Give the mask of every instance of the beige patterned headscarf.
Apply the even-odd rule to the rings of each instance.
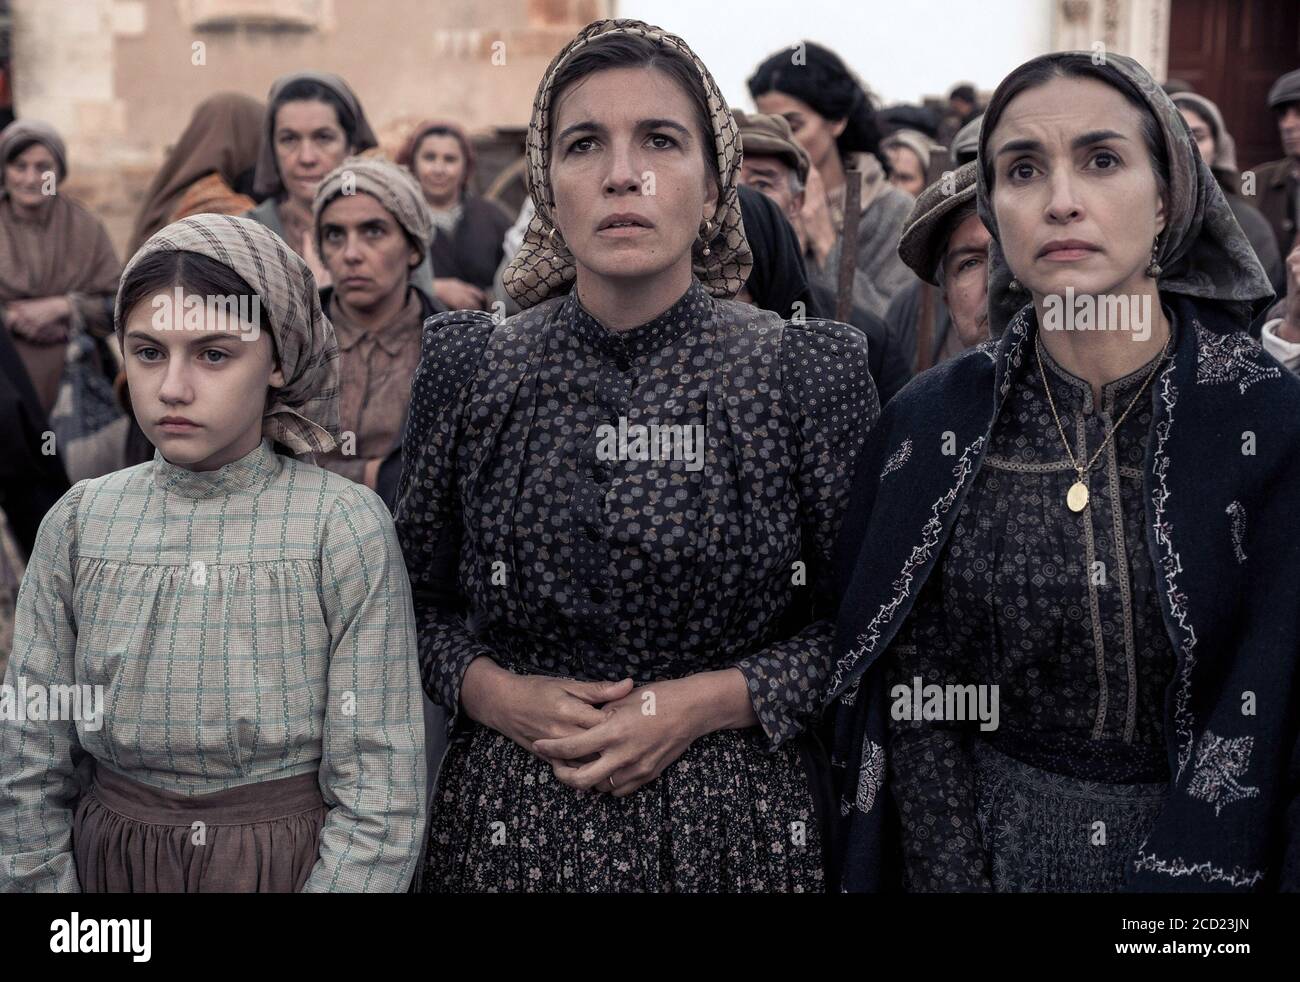
[[[622,19],[594,21],[581,31],[550,63],[536,92],[527,139],[527,184],[536,212],[525,233],[523,244],[502,277],[507,293],[524,309],[564,292],[575,277],[575,260],[562,241],[552,242],[554,198],[550,178],[551,135],[548,122],[555,76],[571,55],[598,37],[618,33],[644,36],[662,47],[677,49],[693,63],[705,87],[721,183],[708,256],[703,255],[704,242],[697,238],[693,254],[693,271],[712,296],[731,298],[746,284],[752,265],[752,255],[744,234],[736,184],[741,162],[741,141],[734,117],[709,71],[682,39],[641,21]]]
[[[264,415],[262,433],[298,455],[322,453],[335,449],[338,426],[338,350],[332,325],[322,312],[316,283],[306,263],[274,233],[253,219],[204,213],[175,222],[152,235],[134,255],[123,271],[115,305],[114,319],[117,332],[124,330],[123,288],[129,284],[133,269],[145,256],[164,251],[192,252],[212,259],[234,270],[258,295],[267,315],[286,384],[275,390]]]

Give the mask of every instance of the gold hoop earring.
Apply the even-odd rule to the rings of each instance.
[[[1008,290],[1012,292],[1022,292],[1024,288],[1016,278],[1012,277],[1008,284]]]
[[[704,230],[701,236],[704,242],[704,247],[701,254],[708,257],[711,253],[710,242],[714,234],[712,221],[707,219],[704,222]]]
[[[558,227],[552,226],[547,234],[547,239],[552,249],[557,251],[568,247],[558,231]]]

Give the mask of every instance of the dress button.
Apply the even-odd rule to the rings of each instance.
[[[591,542],[595,543],[600,540],[600,535],[599,530],[592,526],[588,526],[584,530],[585,537]]]
[[[593,587],[588,591],[588,596],[592,603],[600,605],[604,603],[606,599],[606,593],[601,587]]]

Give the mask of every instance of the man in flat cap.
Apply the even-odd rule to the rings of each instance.
[[[903,339],[918,372],[953,357],[988,338],[987,289],[987,257],[991,237],[976,213],[976,164],[973,160],[944,175],[922,192],[905,224],[898,254],[922,281],[899,294],[886,317],[891,332]]]
[[[1300,218],[1300,68],[1282,76],[1275,82],[1268,94],[1268,105],[1275,115],[1284,152],[1285,158],[1255,167],[1257,206],[1269,222],[1277,238],[1280,255],[1285,259],[1300,242],[1297,232],[1297,222]]]
[[[796,232],[801,252],[806,255],[809,247],[800,216],[804,203],[804,188],[811,166],[809,155],[794,137],[789,122],[781,115],[750,113],[732,109],[742,140],[741,184],[765,195],[778,206]],[[856,302],[848,318],[849,323],[867,335],[869,367],[882,405],[911,378],[911,366],[909,360],[888,333],[884,321]],[[811,317],[835,317],[834,291],[809,277],[809,288],[812,304],[806,315]]]

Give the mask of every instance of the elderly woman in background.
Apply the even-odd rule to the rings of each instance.
[[[344,80],[333,73],[303,72],[280,77],[273,84],[268,95],[263,134],[253,182],[254,196],[262,201],[245,215],[271,229],[307,262],[319,286],[328,285],[329,277],[315,250],[312,216],[312,203],[321,180],[347,157],[378,146],[377,141],[358,99]]]
[[[939,891],[1293,890],[1300,887],[1300,755],[1296,709],[1300,694],[1300,555],[1290,534],[1300,487],[1300,386],[1245,331],[1273,291],[1176,107],[1140,64],[1113,53],[1099,66],[1089,53],[1054,53],[1026,62],[1002,81],[989,104],[981,131],[977,179],[978,213],[990,232],[988,291],[993,339],[919,377],[890,404],[859,469],[837,561],[842,593],[832,692],[836,698],[835,769],[839,797],[838,878],[845,889]],[[932,699],[952,686],[979,699]]]
[[[823,885],[823,836],[810,768],[817,755],[805,733],[820,704],[831,638],[824,573],[847,493],[847,476],[878,411],[863,336],[846,325],[812,319],[797,323],[730,299],[749,279],[751,260],[737,201],[740,139],[712,76],[682,40],[637,20],[593,22],[555,57],[539,85],[528,135],[528,184],[537,212],[505,283],[525,311],[499,325],[485,312],[444,313],[427,324],[406,435],[396,523],[413,584],[425,690],[448,710],[451,742],[433,800],[423,888],[428,891],[818,891]],[[651,423],[678,427],[672,448],[643,452],[611,434],[641,433]],[[656,174],[655,195],[643,194],[646,171]]]
[[[786,116],[794,135],[812,159],[804,206],[797,229],[808,250],[808,273],[813,284],[832,296],[836,294],[843,228],[846,168],[857,167],[861,189],[856,268],[853,284],[853,301],[877,317],[883,316],[892,297],[911,280],[911,275],[897,255],[897,244],[913,198],[889,183],[884,151],[880,148],[870,95],[835,53],[811,42],[800,42],[806,63],[792,65],[790,48],[776,53],[762,63],[747,84],[760,112]]]
[[[131,254],[158,229],[172,222],[198,213],[242,214],[257,204],[252,195],[253,172],[260,154],[266,115],[265,106],[257,100],[232,91],[207,97],[195,108],[191,120],[150,184],[128,247]]]
[[[1187,124],[1201,155],[1218,182],[1232,212],[1264,269],[1277,295],[1285,294],[1285,275],[1276,239],[1269,224],[1257,207],[1245,198],[1241,191],[1234,139],[1227,130],[1217,105],[1203,96],[1190,92],[1179,92],[1171,96]]]
[[[432,284],[438,299],[450,309],[487,309],[494,276],[503,257],[503,238],[513,222],[509,215],[494,203],[469,192],[475,161],[474,147],[462,128],[450,122],[429,120],[419,124],[396,159],[416,176],[432,216],[435,233],[428,249],[436,276]]]
[[[4,323],[22,360],[66,462],[73,443],[92,436],[122,414],[111,391],[116,365],[103,340],[112,330],[112,306],[121,267],[103,223],[60,189],[68,173],[65,143],[49,125],[19,119],[0,132],[0,159],[3,163],[3,187],[0,191],[0,302]]]

